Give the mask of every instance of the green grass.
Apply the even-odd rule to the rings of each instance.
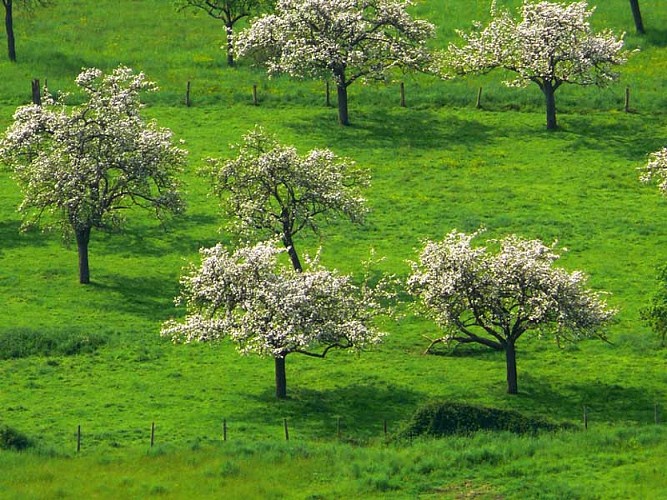
[[[637,171],[649,153],[667,144],[665,71],[667,67],[667,12],[654,1],[641,5],[649,33],[645,39],[628,34],[628,45],[642,48],[624,68],[622,81],[605,90],[563,87],[557,94],[561,130],[547,134],[539,89],[505,89],[500,74],[446,83],[422,75],[406,77],[408,109],[398,107],[398,85],[350,87],[351,128],[338,127],[335,108],[324,107],[323,84],[268,78],[244,62],[236,69],[225,68],[220,26],[211,19],[176,13],[169,1],[101,1],[59,3],[30,17],[17,16],[18,64],[0,62],[0,128],[9,125],[14,108],[30,99],[30,78],[48,79],[50,89],[67,92],[81,66],[96,65],[108,70],[120,62],[145,71],[164,90],[148,97],[147,114],[185,140],[192,161],[186,175],[188,214],[163,228],[143,213],[132,213],[125,234],[94,234],[91,243],[91,287],[77,285],[76,248],[63,246],[57,234],[19,233],[19,191],[7,172],[0,173],[0,343],[24,354],[0,361],[0,423],[20,430],[38,443],[37,451],[21,454],[0,452],[0,493],[10,498],[39,497],[191,496],[194,491],[213,498],[223,489],[241,497],[458,496],[471,492],[483,497],[661,497],[667,489],[660,467],[665,462],[663,426],[653,426],[655,405],[667,410],[667,352],[638,318],[654,286],[656,267],[665,262],[663,219],[667,204],[655,188],[639,184]],[[454,228],[471,231],[483,225],[491,238],[514,232],[567,246],[561,265],[589,273],[592,287],[610,292],[609,302],[621,310],[609,344],[586,342],[560,350],[549,343],[526,338],[518,345],[519,396],[505,395],[503,356],[479,347],[426,357],[422,353],[437,328],[409,313],[387,327],[391,334],[384,345],[360,357],[336,352],[325,360],[288,357],[288,401],[274,401],[272,360],[238,356],[230,344],[175,346],[158,336],[161,321],[181,313],[172,304],[182,266],[197,258],[198,248],[231,238],[219,232],[223,220],[204,180],[195,174],[207,156],[230,157],[232,144],[257,123],[301,151],[325,146],[370,168],[373,178],[368,197],[372,212],[363,228],[335,222],[323,228],[322,238],[309,235],[298,241],[303,252],[323,247],[323,263],[357,274],[371,247],[386,258],[380,268],[405,278],[424,238],[439,238]],[[589,408],[591,432],[523,437],[486,435],[401,446],[383,444],[383,423],[395,433],[420,405],[439,400],[462,401],[580,424],[583,404]],[[439,25],[438,46],[454,39],[453,31],[487,15],[487,2],[449,2],[446,10],[429,0],[416,8]],[[610,0],[598,4],[595,25],[633,31],[627,0]],[[57,351],[86,335],[103,343],[93,352]],[[625,85],[631,85],[633,114],[621,113]],[[77,425],[83,426],[83,454],[73,458]],[[156,422],[158,448],[146,455],[151,423]],[[193,83],[193,108],[183,106],[185,81]],[[218,446],[223,418],[228,421],[230,442]],[[289,419],[292,442],[283,444],[283,418]],[[478,86],[483,87],[483,110],[473,109]],[[260,106],[251,105],[251,86],[258,83]],[[338,418],[346,444],[336,444]],[[77,482],[84,469],[94,481]]]
[[[168,444],[135,448],[46,458],[48,452],[32,452],[18,455],[0,451],[0,464],[3,470],[0,486],[4,488],[3,498],[116,498],[120,491],[125,497],[210,498],[339,498],[456,498],[472,496],[486,498],[656,498],[663,496],[667,484],[662,469],[667,456],[664,449],[665,430],[654,426],[622,430],[608,429],[531,437],[482,433],[470,438],[451,438],[362,447],[332,442],[231,441],[213,444],[194,442],[177,450]]]

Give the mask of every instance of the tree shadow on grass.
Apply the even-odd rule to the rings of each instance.
[[[596,150],[632,162],[644,160],[650,152],[657,150],[664,144],[664,137],[657,130],[647,127],[641,116],[629,114],[619,116],[619,120],[613,122],[594,114],[592,115],[568,115],[566,128],[559,131],[572,136],[569,148],[574,153],[583,149],[590,150]]]
[[[0,251],[14,248],[30,246],[46,246],[46,240],[52,237],[52,235],[46,234],[36,228],[28,231],[21,231],[21,222],[18,220],[6,220],[0,222]]]
[[[111,307],[130,314],[158,320],[162,318],[166,318],[174,314],[173,299],[178,293],[178,285],[176,281],[172,282],[161,277],[146,276],[132,277],[125,275],[115,274],[103,277],[101,281],[93,280],[89,286],[92,288],[107,292],[111,291],[116,293],[112,295],[107,295]]]
[[[384,435],[384,425],[386,421],[388,433],[395,432],[400,422],[410,417],[419,403],[428,400],[428,395],[413,390],[409,388],[378,380],[374,383],[358,383],[332,389],[316,390],[295,386],[288,389],[288,399],[284,401],[276,401],[274,392],[268,389],[256,397],[262,404],[262,411],[256,411],[257,405],[252,405],[255,411],[242,416],[243,421],[267,423],[275,421],[278,426],[281,418],[287,418],[295,428],[308,428],[310,433],[316,437],[329,438],[337,436],[339,422],[342,435],[349,439],[360,439],[379,438]],[[275,404],[265,404],[271,402]]]
[[[192,236],[193,228],[206,226],[217,227],[218,218],[212,215],[196,214],[198,215],[187,215],[176,221],[171,221],[165,226],[154,224],[148,227],[132,227],[117,233],[98,235],[100,243],[108,252],[125,255],[161,257],[170,254],[189,254],[195,252],[203,246],[210,246],[220,240],[221,236],[218,231],[214,230],[204,238]],[[91,238],[91,248],[95,243]]]
[[[447,116],[427,110],[385,110],[374,111],[371,116],[360,113],[352,125],[346,127],[332,126],[328,117],[319,115],[294,121],[286,125],[297,131],[302,131],[306,128],[312,131],[311,135],[318,138],[319,142],[324,145],[337,147],[341,145],[363,149],[385,148],[395,150],[400,147],[423,149],[440,149],[451,143],[473,146],[482,142],[487,142],[493,138],[494,128],[484,124],[480,121],[463,119],[452,115]]]
[[[551,382],[538,379],[528,374],[522,374],[519,380],[520,394],[516,397],[508,397],[507,402],[510,408],[517,410],[526,410],[533,413],[546,415],[559,419],[565,419],[575,422],[581,422],[583,418],[583,407],[586,406],[589,421],[606,422],[624,422],[651,423],[653,415],[656,398],[651,392],[637,387],[627,387],[617,384],[598,381],[575,384],[556,385]]]
[[[645,39],[648,43],[647,44],[655,47],[662,48],[667,47],[667,29],[657,29],[649,27],[646,32]]]

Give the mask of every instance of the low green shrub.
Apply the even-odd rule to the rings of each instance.
[[[11,427],[3,425],[0,425],[0,449],[7,450],[21,451],[27,449],[33,445],[32,441],[23,433]]]
[[[85,333],[77,331],[53,329],[37,330],[26,328],[17,328],[0,333],[0,360],[24,358],[31,356],[46,356],[61,355],[68,356],[95,352],[100,347],[107,343],[107,336],[103,333]]]
[[[429,404],[418,409],[404,428],[399,434],[399,438],[410,438],[420,436],[432,436],[436,437],[457,434],[469,434],[480,431],[507,431],[519,434],[534,433],[541,431],[553,431],[566,428],[570,426],[555,423],[539,418],[525,416],[518,412],[451,402],[438,402]]]

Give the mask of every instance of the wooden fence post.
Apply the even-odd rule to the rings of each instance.
[[[81,427],[80,423],[77,427],[77,446],[76,450],[78,454],[79,453],[81,448]]]
[[[257,86],[258,85],[254,84],[252,90],[253,101],[253,105],[257,106],[258,105],[257,90]]]
[[[476,109],[481,109],[482,106],[481,105],[482,87],[479,87],[477,95],[476,104]]]
[[[630,111],[630,88],[628,85],[625,90],[625,98],[624,111],[627,113],[631,112]]]
[[[32,89],[32,100],[33,104],[35,104],[39,106],[41,106],[41,101],[40,84],[39,79],[33,79],[31,83]]]
[[[402,107],[406,107],[405,92],[405,87],[404,82],[400,82],[400,106]]]
[[[155,431],[155,424],[156,423],[152,422],[151,427],[151,432],[150,445],[151,449],[154,445]]]
[[[284,418],[284,427],[285,437],[286,441],[289,441],[289,436],[288,423],[287,418]]]
[[[588,427],[588,417],[587,408],[585,404],[583,407],[583,417],[584,427],[587,431]]]
[[[187,81],[186,92],[186,97],[185,101],[186,107],[190,107],[191,105],[190,92],[191,94],[191,81]]]
[[[223,442],[226,442],[227,440],[227,424],[226,419],[223,419]]]

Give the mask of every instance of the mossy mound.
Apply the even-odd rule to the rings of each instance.
[[[22,451],[32,446],[33,444],[31,439],[21,432],[11,427],[4,425],[0,425],[0,449],[7,450]]]
[[[435,402],[427,405],[417,410],[403,430],[399,433],[399,438],[410,438],[420,436],[430,436],[437,437],[458,434],[470,434],[480,431],[505,431],[520,434],[560,430],[574,427],[567,424],[559,424],[540,418],[525,416],[518,412],[451,402]]]

